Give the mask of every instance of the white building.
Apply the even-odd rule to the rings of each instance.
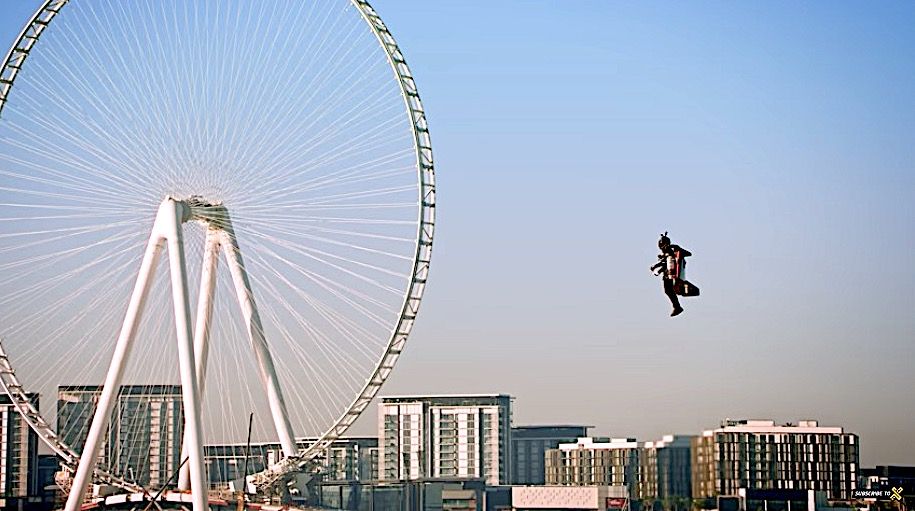
[[[181,385],[123,385],[120,389],[99,457],[101,463],[109,467],[116,473],[125,475],[141,484],[158,488],[169,480],[179,465],[184,422]],[[57,426],[61,439],[77,452],[81,454],[102,390],[101,386],[92,385],[88,386],[58,386]]]
[[[817,421],[808,420],[793,424],[776,425],[772,420],[725,420],[719,429],[705,431],[692,441],[693,498],[710,498],[720,495],[737,495],[739,489],[760,490],[811,490],[825,492],[830,499],[849,499],[857,485],[859,457],[858,435],[844,432],[842,427],[820,427]]]
[[[379,407],[378,435],[380,443],[379,463],[379,479],[384,480],[412,480],[426,478],[481,478],[491,485],[508,484],[510,480],[511,438],[511,397],[507,395],[488,394],[474,395],[402,396],[384,397]]]

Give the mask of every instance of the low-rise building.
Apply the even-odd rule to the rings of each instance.
[[[247,474],[253,474],[261,471],[282,459],[282,448],[279,442],[258,442],[250,444],[250,450],[245,443],[221,444],[204,445],[204,457],[210,484],[214,487],[223,487],[226,483],[240,479],[247,469]],[[317,459],[324,481],[365,481],[377,479],[377,451],[378,441],[376,437],[341,437],[333,442]],[[316,437],[297,438],[297,445],[301,450],[317,442]]]
[[[526,487],[511,487],[511,510],[516,511],[542,511],[546,510],[555,511],[564,510],[587,511],[602,511],[628,509],[628,491],[626,487],[614,486],[526,486]]]
[[[824,427],[810,420],[792,424],[777,425],[772,420],[725,420],[718,429],[706,431],[692,440],[691,458],[692,470],[692,490],[694,498],[714,498],[720,495],[736,495],[740,488],[751,490],[772,490],[789,489],[823,491],[830,499],[849,500],[857,484],[859,457],[858,436],[844,431],[841,427]]]
[[[511,435],[512,451],[512,484],[521,485],[541,485],[545,483],[545,455],[547,450],[557,448],[562,443],[573,443],[578,438],[587,437],[589,426],[559,425],[513,426]]]
[[[578,439],[575,443],[561,444],[555,449],[548,450],[546,456],[546,485],[596,486],[628,486],[630,498],[639,498],[640,446],[634,438],[615,438],[611,439],[586,437]]]
[[[314,487],[314,503],[322,508],[326,508],[350,511],[373,510],[450,511],[496,511],[507,510],[508,506],[497,505],[501,496],[494,493],[506,493],[504,500],[508,500],[508,487],[490,488],[480,479],[452,479],[439,478],[426,480],[363,482],[321,482]]]

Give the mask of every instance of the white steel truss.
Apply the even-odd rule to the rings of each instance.
[[[258,488],[269,487],[306,464],[342,435],[368,406],[392,371],[405,345],[413,326],[426,285],[430,265],[435,221],[435,200],[436,190],[431,142],[425,112],[412,74],[394,38],[368,0],[350,0],[381,44],[401,91],[413,135],[419,186],[419,217],[414,261],[400,316],[392,332],[384,354],[356,397],[335,423],[312,446],[297,452],[290,432],[287,440],[281,432],[280,438],[285,458],[263,472],[249,477]],[[0,114],[3,109],[15,79],[40,36],[53,19],[70,0],[46,0],[33,16],[7,54],[0,68]],[[193,333],[194,345],[190,354],[196,362],[195,372],[199,394],[205,378],[211,301],[199,299],[197,321]],[[22,413],[43,440],[63,458],[65,467],[74,470],[78,456],[58,438],[44,420],[30,421],[31,414]],[[224,235],[207,238],[200,292],[202,298],[209,283],[206,268],[216,269],[216,254],[220,245],[228,257],[229,246],[237,246],[233,235],[229,244],[218,238]],[[88,483],[90,474],[94,474],[94,481],[112,484],[128,491],[136,491],[136,485],[96,467],[83,469],[83,480]],[[182,469],[179,485],[193,486],[191,471]],[[39,412],[22,400],[21,410],[32,410],[34,416],[40,418]],[[239,282],[232,273],[237,292],[239,284],[250,290],[246,277]],[[252,298],[250,321],[259,321]],[[186,436],[182,451],[182,459],[189,454]],[[7,391],[12,396],[23,392],[21,386]],[[239,254],[236,262],[239,268],[244,268]],[[259,341],[252,338],[256,351]],[[0,357],[9,366],[6,355]],[[276,424],[279,433],[282,424]],[[284,419],[288,430],[288,419]],[[8,374],[13,375],[11,367]]]
[[[205,379],[213,296],[219,249],[223,252],[231,275],[276,429],[285,457],[291,458],[298,454],[282,393],[249,280],[227,210],[219,204],[209,204],[196,197],[183,200],[168,197],[160,205],[105,381],[65,507],[66,511],[78,511],[83,501],[110,418],[163,247],[167,247],[172,290],[185,420],[182,459],[187,458],[187,469],[179,481],[179,489],[192,490],[194,511],[207,510],[208,487],[204,465],[201,417],[201,392]],[[208,226],[196,325],[192,330],[182,225],[190,221],[198,221]]]

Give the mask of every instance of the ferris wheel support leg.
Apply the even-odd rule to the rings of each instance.
[[[160,221],[157,217],[139,272],[105,381],[79,462],[65,507],[65,511],[78,511],[83,503],[87,486],[91,483],[100,445],[105,435],[110,417],[119,389],[123,374],[143,311],[152,279],[153,279],[164,239],[160,234],[158,228]]]
[[[230,270],[238,299],[247,327],[261,377],[267,396],[273,420],[285,457],[295,456],[298,452],[279,382],[267,342],[250,283],[235,236],[231,229],[226,229],[223,235],[222,248]]]
[[[208,355],[208,346],[213,304],[213,298],[216,281],[216,271],[218,265],[220,231],[211,227],[207,229],[196,315],[196,322],[194,334],[194,345],[198,390],[202,398],[204,392]],[[185,464],[180,469],[178,485],[179,490],[186,491],[191,489],[189,465]],[[187,432],[185,430],[180,461],[188,457],[188,441]]]
[[[163,227],[167,238],[179,360],[179,368],[182,384],[182,396],[185,419],[184,429],[187,451],[193,506],[194,511],[208,511],[208,488],[204,467],[200,397],[192,333],[185,258],[182,235],[182,223],[190,218],[190,209],[183,203],[168,198],[160,209],[160,219],[165,220]]]

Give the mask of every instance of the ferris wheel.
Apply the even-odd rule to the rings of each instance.
[[[266,487],[301,467],[343,434],[367,407],[390,374],[413,327],[428,275],[435,218],[435,191],[432,153],[425,115],[413,77],[392,35],[366,1],[47,0],[25,27],[7,55],[0,74],[0,387],[73,475],[67,510],[77,510],[91,481],[102,481],[132,491],[149,489],[136,473],[163,460],[122,439],[148,435],[150,423],[121,418],[112,426],[121,389],[179,386],[183,426],[176,444],[183,464],[178,488],[193,490],[195,510],[207,508],[203,445],[244,441],[250,412],[256,417],[254,437],[281,445],[282,458],[249,480]],[[82,417],[49,421],[60,388],[98,389]],[[123,452],[108,460],[115,436]]]

